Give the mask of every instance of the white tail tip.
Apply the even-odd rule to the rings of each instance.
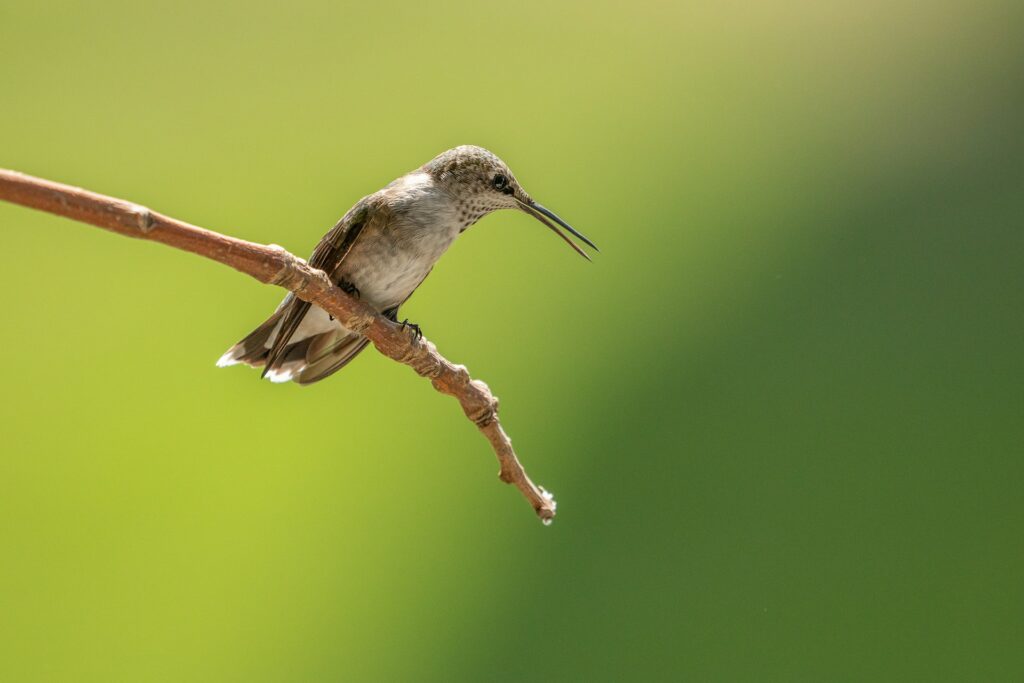
[[[273,383],[284,383],[292,380],[294,375],[292,369],[278,368],[270,371],[266,374],[266,378],[270,380]]]
[[[232,347],[217,360],[216,367],[227,367],[235,365],[240,362],[236,355],[238,351],[237,347]]]

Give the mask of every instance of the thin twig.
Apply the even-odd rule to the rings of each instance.
[[[333,284],[324,272],[310,267],[301,259],[276,245],[264,245],[234,238],[170,218],[133,203],[0,168],[0,199],[104,228],[126,236],[154,241],[208,258],[234,268],[264,283],[281,286],[328,312],[345,327],[366,336],[383,355],[413,368],[420,375],[429,378],[435,389],[458,400],[465,414],[480,430],[491,444],[500,464],[499,478],[516,486],[531,504],[542,521],[549,524],[555,515],[556,504],[552,496],[530,480],[515,454],[509,438],[501,427],[498,416],[498,401],[484,382],[472,379],[464,366],[451,363],[439,354],[432,343],[389,321],[366,304],[350,296]]]

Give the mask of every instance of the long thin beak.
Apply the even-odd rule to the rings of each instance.
[[[584,235],[573,228],[551,211],[532,200],[528,203],[518,199],[516,200],[522,210],[537,219],[553,231],[567,243],[579,254],[590,261],[589,255],[566,235],[558,226],[563,228],[592,248],[599,251],[596,245]]]

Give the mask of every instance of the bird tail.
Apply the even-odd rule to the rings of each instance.
[[[279,309],[263,323],[244,338],[228,349],[217,361],[217,367],[227,367],[242,363],[254,367],[261,367],[265,365],[270,348],[281,321],[283,310]]]
[[[295,333],[264,374],[273,382],[294,381],[299,384],[309,384],[325,378],[342,368],[364,349],[368,342],[365,337],[351,332],[336,324],[331,329],[301,337]],[[244,364],[257,368],[266,366],[288,307],[283,305],[263,323],[244,338],[227,350],[217,362],[217,367],[226,367],[238,364]],[[311,312],[318,313],[319,309],[314,308]]]

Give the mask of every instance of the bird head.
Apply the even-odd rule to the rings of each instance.
[[[524,190],[508,167],[498,156],[483,148],[471,145],[464,145],[445,151],[423,166],[423,171],[427,173],[459,202],[460,209],[475,220],[495,210],[508,209],[518,209],[532,216],[553,231],[583,257],[590,260],[586,252],[568,237],[562,229],[567,231],[587,245],[596,250],[596,245],[548,209],[537,202]]]

